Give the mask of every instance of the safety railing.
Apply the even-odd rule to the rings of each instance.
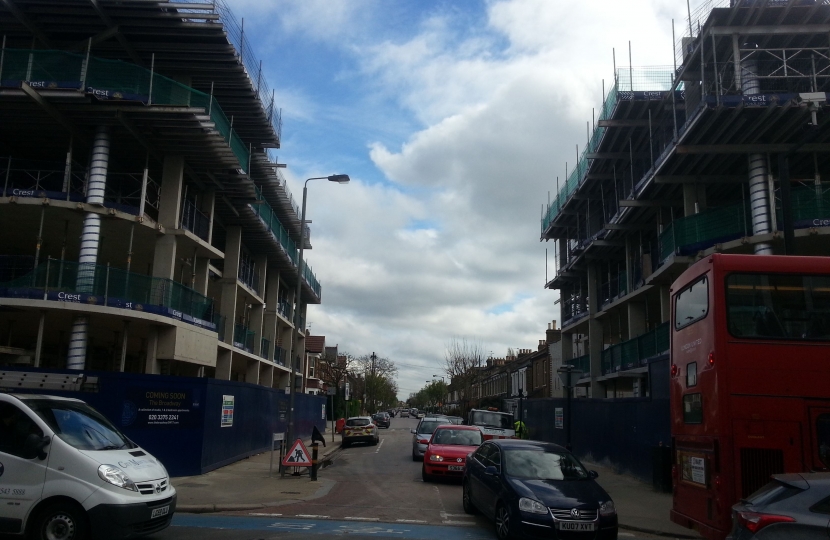
[[[582,376],[590,376],[590,354],[587,354],[574,358],[565,363],[572,365],[576,369],[582,372]]]
[[[181,227],[191,232],[204,241],[208,242],[210,235],[210,217],[200,211],[192,201],[185,199],[182,205],[182,210]]]
[[[85,264],[49,258],[35,266],[33,258],[13,256],[0,256],[0,297],[38,299],[106,306],[158,314],[170,317],[215,331],[213,300],[173,280],[142,275],[106,265]]]
[[[660,264],[664,262],[672,255],[688,255],[693,254],[717,244],[752,234],[751,218],[747,203],[740,202],[731,205],[709,209],[699,213],[677,219],[663,230],[659,236]]]
[[[260,276],[256,270],[255,263],[248,257],[242,256],[240,259],[238,269],[238,279],[250,289],[258,295],[260,294],[259,288]]]
[[[830,195],[830,189],[820,186],[801,186],[791,188],[791,206],[794,224],[794,228],[825,227],[830,225]],[[783,222],[781,203],[778,198],[776,202],[777,222],[780,226]]]
[[[273,361],[279,365],[286,366],[287,358],[287,350],[279,346],[274,346],[274,352]]]
[[[277,306],[278,313],[284,317],[284,318],[289,319],[291,314],[291,306],[288,302],[280,301]]]
[[[225,342],[225,325],[226,317],[215,312],[213,320],[215,324],[218,337],[219,342]]]
[[[234,329],[233,346],[251,353],[253,352],[255,333],[246,326],[242,324],[235,324]]]
[[[646,333],[626,341],[611,346],[602,351],[601,370],[603,375],[636,368],[647,364],[649,360],[667,353],[669,349],[669,323],[666,322]]]
[[[260,356],[268,361],[270,358],[270,354],[271,350],[270,345],[270,341],[265,338],[261,338],[261,343]]]
[[[298,246],[290,236],[279,220],[277,216],[262,194],[261,190],[257,186],[256,191],[257,203],[249,205],[251,208],[265,225],[276,241],[278,242],[292,262],[297,266],[298,262]],[[303,278],[319,298],[321,295],[321,287],[319,282],[308,264],[304,262],[303,269]]]
[[[3,62],[0,68],[0,87],[19,87],[22,81],[36,88],[47,89],[72,89],[81,90],[101,101],[135,102],[150,105],[180,106],[202,108],[206,111],[238,160],[242,169],[248,172],[249,162],[249,149],[234,131],[232,125],[213,96],[201,92],[139,66],[116,60],[109,60],[57,50],[34,50],[5,48],[3,52]]]
[[[601,121],[611,119],[619,101],[634,99],[634,92],[667,92],[671,86],[673,74],[672,67],[654,67],[618,68],[615,77],[615,82],[605,99],[598,120]],[[585,180],[590,164],[588,154],[597,152],[606,128],[596,126],[583,151],[579,154],[575,167],[566,173],[564,184],[559,190],[555,198],[548,207],[541,224],[542,234],[548,228],[572,195]]]

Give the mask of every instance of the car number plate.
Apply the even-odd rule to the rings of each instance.
[[[586,523],[586,522],[562,521],[557,523],[560,530],[575,531],[596,531],[596,524],[591,522]]]
[[[451,465],[448,467],[449,471],[462,471],[464,470],[464,466],[458,465]]]
[[[167,515],[169,512],[169,506],[170,505],[154,509],[151,514],[151,519]]]

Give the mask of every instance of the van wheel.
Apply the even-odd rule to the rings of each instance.
[[[462,502],[465,513],[473,515],[476,514],[476,509],[471,500],[471,496],[469,482],[465,481],[462,488]]]
[[[85,540],[88,535],[86,517],[82,509],[75,505],[67,503],[57,503],[48,506],[39,512],[32,529],[34,540]]]

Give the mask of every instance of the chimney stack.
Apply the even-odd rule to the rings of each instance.
[[[556,320],[553,320],[548,326],[546,333],[546,340],[547,344],[552,344],[561,341],[561,330],[557,330]]]

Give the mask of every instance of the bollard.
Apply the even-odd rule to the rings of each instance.
[[[310,473],[310,477],[311,481],[317,481],[318,445],[316,441],[312,443],[312,464]]]

